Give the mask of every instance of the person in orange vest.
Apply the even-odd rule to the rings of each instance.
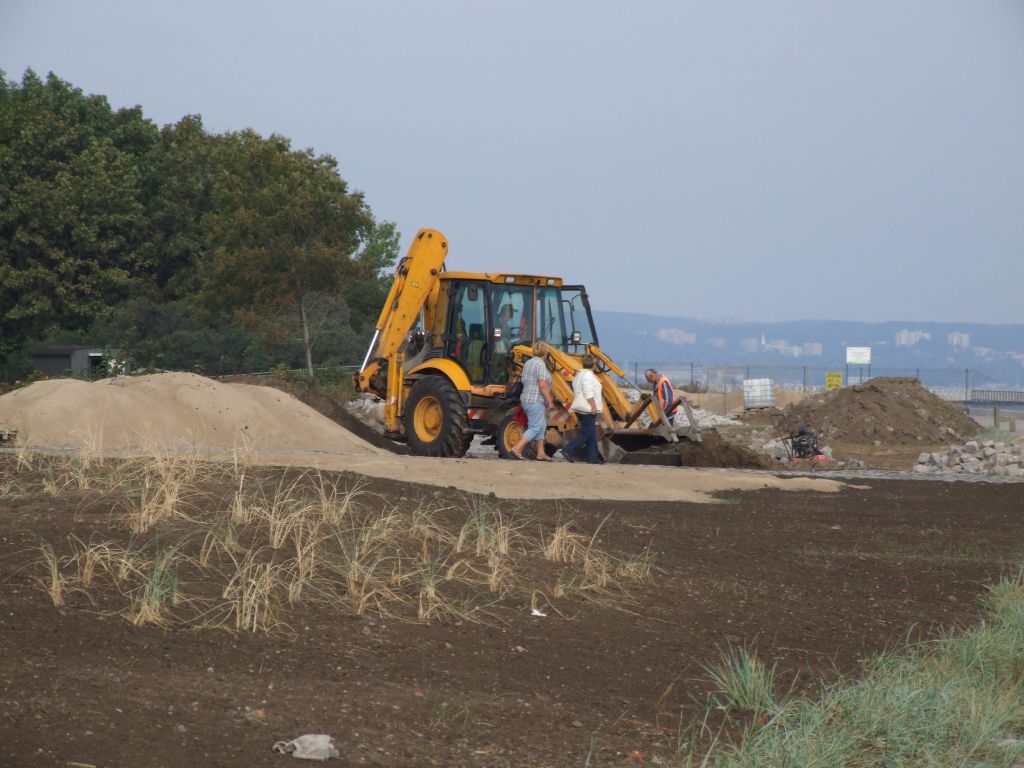
[[[652,386],[653,394],[665,412],[669,422],[669,425],[674,426],[675,415],[678,410],[678,404],[669,410],[675,400],[674,390],[670,381],[667,376],[661,374],[653,368],[648,368],[645,372],[645,376],[647,380]]]

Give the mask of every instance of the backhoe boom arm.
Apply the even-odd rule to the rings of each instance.
[[[441,232],[433,229],[423,229],[418,232],[407,254],[399,263],[388,295],[376,325],[374,335],[361,368],[354,376],[354,386],[359,391],[371,391],[383,398],[389,399],[389,390],[402,387],[401,375],[396,382],[391,380],[388,363],[398,354],[407,335],[414,326],[430,295],[439,285],[439,277],[448,249],[447,240]]]

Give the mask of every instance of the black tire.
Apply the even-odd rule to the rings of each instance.
[[[413,455],[436,457],[462,457],[466,452],[473,437],[468,429],[466,409],[461,397],[455,387],[445,376],[429,375],[418,380],[413,386],[406,403],[404,419],[407,442]]]
[[[502,459],[514,459],[511,449],[519,440],[525,430],[514,418],[515,409],[511,409],[502,419],[495,432],[496,449]],[[535,447],[532,441],[523,449],[523,455],[530,458],[535,457]]]
[[[514,459],[511,449],[519,440],[525,430],[514,418],[514,408],[500,421],[495,433],[495,447],[502,459]],[[522,453],[525,458],[532,459],[536,458],[536,441],[531,441],[522,449]],[[558,447],[545,441],[545,451],[547,456],[553,456]]]

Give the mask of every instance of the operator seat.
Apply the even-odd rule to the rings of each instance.
[[[465,349],[464,364],[470,379],[474,383],[482,382],[484,375],[483,355],[485,343],[482,323],[470,323],[469,328],[469,339]]]

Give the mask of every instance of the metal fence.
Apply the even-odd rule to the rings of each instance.
[[[272,376],[306,375],[308,371],[304,368],[278,368],[266,371],[240,372],[226,374],[210,375],[207,378],[218,379],[231,378],[241,376],[253,376],[257,377]],[[341,375],[350,376],[360,369],[358,365],[332,365],[328,366],[313,366],[314,373],[319,376],[327,374],[333,376]]]
[[[668,376],[676,387],[690,386],[710,392],[726,392],[742,389],[744,379],[771,379],[776,387],[787,390],[813,392],[825,390],[825,373],[840,373],[843,387],[863,383],[875,376],[915,378],[929,390],[945,399],[960,401],[970,400],[972,391],[996,384],[993,378],[982,372],[968,368],[948,369],[846,365],[833,367],[825,366],[778,364],[721,364],[653,362],[637,360],[625,363],[622,368],[633,382],[642,382],[646,368],[653,368]]]
[[[741,390],[745,379],[771,379],[776,388],[794,391],[817,392],[825,390],[825,373],[840,372],[845,386],[861,383],[874,376],[898,376],[915,378],[932,392],[950,401],[963,402],[973,413],[991,418],[993,407],[997,408],[995,422],[999,421],[998,413],[1010,414],[1017,412],[1024,414],[1024,390],[978,387],[992,382],[991,377],[972,369],[897,368],[870,366],[846,366],[834,368],[823,366],[803,366],[779,364],[759,365],[708,365],[697,363],[657,363],[634,361],[622,366],[626,374],[624,382],[643,385],[645,369],[653,368],[668,376],[676,387],[691,386],[711,393],[725,393]],[[355,365],[314,367],[318,375],[349,376],[359,368]],[[254,376],[291,375],[305,375],[305,368],[249,373]],[[229,378],[238,374],[210,377]]]
[[[972,389],[970,393],[970,401],[978,405],[988,405],[1008,407],[1013,406],[1017,406],[1024,407],[1024,391],[1006,390]]]

